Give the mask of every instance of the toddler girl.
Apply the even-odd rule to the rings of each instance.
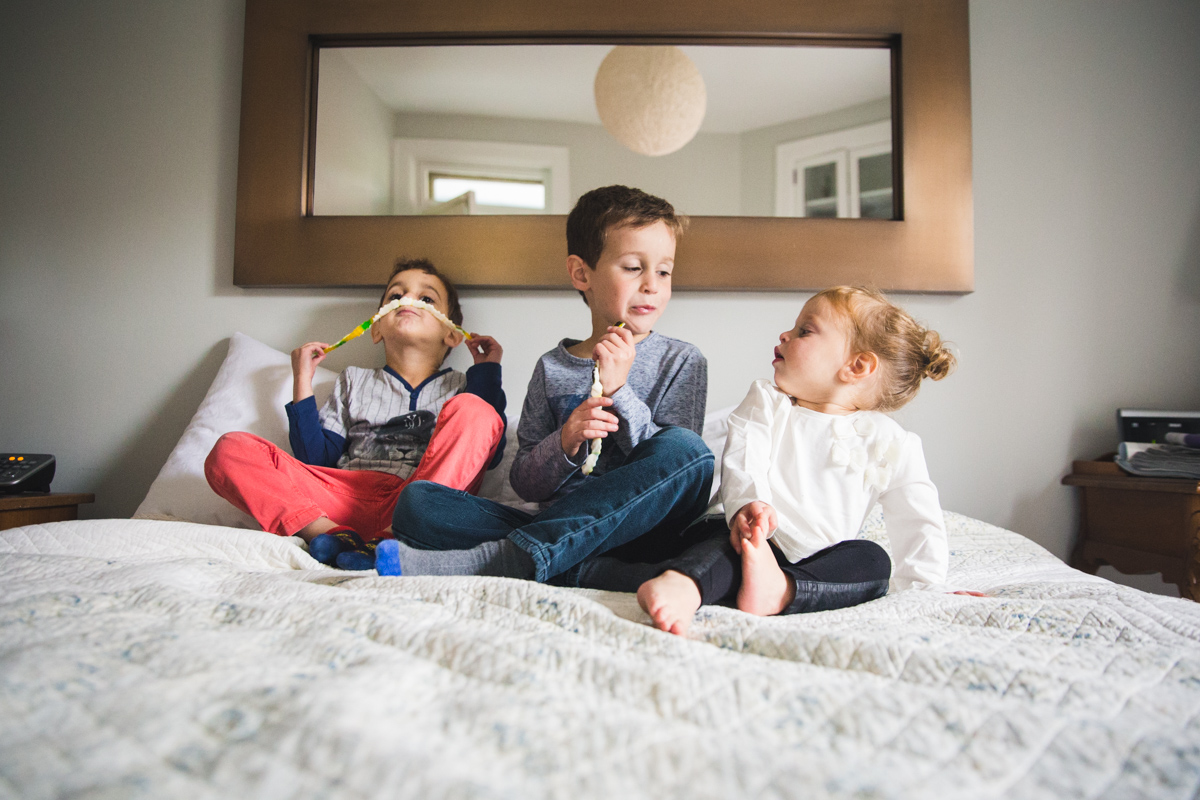
[[[632,588],[631,581],[652,576],[637,588],[639,602],[659,629],[683,635],[701,604],[724,603],[757,615],[787,614],[847,607],[885,595],[893,566],[882,546],[855,537],[876,501],[881,503],[896,563],[894,578],[896,588],[925,588],[944,583],[949,555],[937,492],[928,475],[919,438],[885,415],[912,400],[924,378],[942,379],[956,362],[936,333],[925,329],[880,293],[860,288],[836,287],[818,293],[805,304],[793,328],[783,333],[774,352],[774,382],[758,380],[730,418],[719,491],[724,517],[706,517],[686,531],[680,546],[691,545],[680,554],[654,565],[623,565],[625,587],[614,586],[611,578],[620,570],[612,557],[597,559],[580,581],[596,588]]]

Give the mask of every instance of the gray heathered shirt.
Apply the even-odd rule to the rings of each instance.
[[[707,361],[694,345],[653,332],[636,346],[636,354],[625,385],[611,396],[615,404],[607,408],[620,419],[619,431],[605,438],[593,478],[621,465],[636,445],[666,426],[686,427],[700,435],[704,421],[707,387]],[[590,395],[594,361],[571,355],[566,349],[579,341],[565,338],[556,348],[540,357],[529,383],[518,428],[519,449],[510,472],[511,485],[518,495],[530,502],[541,502],[543,507],[569,493],[587,478],[579,470],[587,455],[588,443],[582,445],[574,458],[568,458],[561,448],[561,429],[571,412]]]

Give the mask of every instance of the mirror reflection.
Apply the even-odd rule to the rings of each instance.
[[[681,147],[664,155],[644,155],[619,142],[597,112],[595,78],[613,45],[544,44],[321,48],[319,57],[313,203],[315,215],[566,214],[583,192],[598,186],[623,182],[667,198],[682,212],[694,216],[787,216],[892,218],[891,52],[885,48],[679,45],[702,78],[699,129]],[[684,101],[669,92],[654,99],[675,120]],[[618,110],[644,98],[618,95]]]

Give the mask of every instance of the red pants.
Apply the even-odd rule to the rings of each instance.
[[[503,436],[503,422],[492,406],[476,395],[463,393],[444,403],[430,441],[415,471],[407,480],[388,473],[368,470],[347,470],[306,465],[272,443],[250,433],[234,432],[221,436],[205,461],[205,474],[209,484],[217,494],[256,519],[264,530],[281,535],[292,535],[322,516],[353,529],[367,540],[384,537],[392,522],[392,515],[398,494],[409,481],[424,480],[475,493]]]

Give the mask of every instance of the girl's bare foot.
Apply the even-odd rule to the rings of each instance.
[[[760,533],[742,541],[742,582],[738,592],[737,608],[745,612],[762,616],[777,615],[794,600],[795,587],[792,581],[783,573],[765,536]]]
[[[700,591],[694,580],[674,570],[668,570],[657,577],[642,584],[637,593],[638,603],[651,618],[656,628],[681,636],[686,635],[689,625],[701,603]]]

